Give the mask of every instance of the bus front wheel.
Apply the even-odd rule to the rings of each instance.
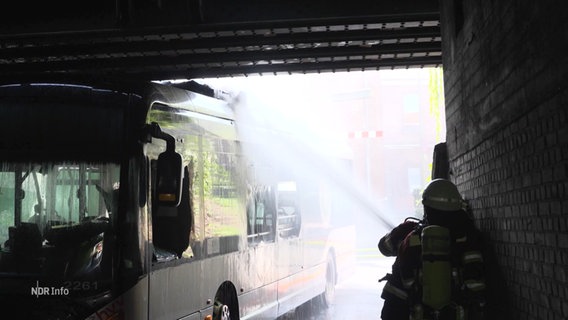
[[[215,296],[215,300],[213,308],[213,320],[240,320],[239,312],[239,308],[236,290],[233,284],[229,281],[225,281],[219,288]]]

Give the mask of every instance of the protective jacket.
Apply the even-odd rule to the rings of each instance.
[[[462,213],[454,214],[452,219],[447,219],[447,225],[432,225],[424,221],[409,218],[379,240],[378,248],[384,256],[397,256],[392,268],[392,272],[380,280],[387,280],[381,296],[384,300],[382,319],[391,320],[447,319],[451,320],[470,319],[482,319],[485,285],[483,267],[483,257],[480,249],[481,241],[479,234],[464,214],[460,217]]]

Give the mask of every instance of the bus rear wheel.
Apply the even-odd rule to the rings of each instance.
[[[240,320],[239,312],[239,308],[238,301],[235,288],[233,284],[228,281],[224,281],[219,288],[215,296],[215,300],[213,308],[213,320]]]
[[[336,268],[335,261],[331,253],[328,257],[326,269],[326,278],[325,291],[321,295],[321,300],[322,304],[325,308],[329,308],[333,303],[335,299],[335,288],[337,275],[336,274]]]

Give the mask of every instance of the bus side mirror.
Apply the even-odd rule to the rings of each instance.
[[[156,200],[158,205],[172,207],[176,207],[180,204],[182,189],[183,168],[181,155],[175,151],[175,139],[173,136],[163,132],[157,123],[153,122],[143,128],[142,137],[142,141],[146,142],[150,142],[152,137],[166,141],[166,150],[158,156],[156,174]]]
[[[176,207],[180,204],[182,189],[182,172],[183,174],[182,158],[180,154],[171,150],[167,150],[159,155],[157,165],[156,180],[156,195],[158,204],[162,206]]]

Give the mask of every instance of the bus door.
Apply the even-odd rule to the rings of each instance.
[[[276,195],[277,220],[278,262],[279,277],[278,294],[278,298],[281,308],[287,309],[292,306],[302,302],[302,297],[301,293],[304,282],[302,271],[304,267],[303,254],[303,246],[299,236],[301,228],[302,214],[298,198],[296,181],[282,181],[277,184]]]

